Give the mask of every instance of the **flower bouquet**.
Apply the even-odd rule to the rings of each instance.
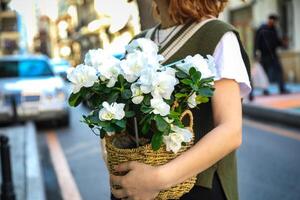
[[[129,161],[137,161],[152,165],[162,165],[173,159],[189,148],[193,143],[193,116],[189,109],[196,108],[199,104],[208,102],[213,93],[214,59],[209,55],[205,58],[198,54],[167,65],[162,65],[163,56],[159,55],[157,45],[150,40],[142,38],[132,41],[126,48],[126,56],[122,59],[118,59],[101,49],[89,50],[85,57],[84,64],[80,64],[67,75],[73,86],[73,91],[69,98],[69,103],[72,107],[78,105],[85,100],[92,110],[90,114],[83,116],[83,120],[95,133],[99,134],[101,138],[105,138],[106,144],[108,167],[111,173],[115,173],[113,166]],[[177,199],[192,188],[195,182],[195,176],[185,182],[160,193],[157,199]],[[189,124],[183,122],[186,115],[189,119]]]

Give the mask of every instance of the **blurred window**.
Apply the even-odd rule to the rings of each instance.
[[[53,76],[53,72],[52,72],[50,67],[47,62],[40,60],[26,60],[22,61],[0,61],[0,78],[9,77],[32,77],[49,76]]]
[[[281,31],[281,37],[282,37],[288,41],[289,45],[289,47],[293,47],[294,43],[295,36],[294,33],[295,32],[294,27],[294,12],[293,14],[294,8],[293,1],[291,0],[279,0],[279,16]]]
[[[1,24],[0,29],[1,32],[6,32],[17,31],[17,18],[15,17],[8,17],[10,18],[4,17],[6,18],[2,18],[0,24]]]

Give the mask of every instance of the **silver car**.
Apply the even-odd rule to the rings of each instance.
[[[54,120],[58,121],[61,125],[69,125],[69,112],[67,102],[67,97],[64,84],[65,84],[61,77],[55,76],[52,70],[47,57],[43,56],[23,56],[19,55],[17,56],[6,56],[0,57],[0,122],[5,122],[31,120],[39,121]]]
[[[51,62],[52,68],[55,74],[60,76],[65,80],[67,80],[67,75],[68,69],[69,71],[72,67],[69,61],[65,60],[66,59],[62,59],[54,58],[56,59],[52,59]]]

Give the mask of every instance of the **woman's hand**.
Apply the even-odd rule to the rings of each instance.
[[[154,199],[163,188],[162,176],[160,176],[158,168],[148,165],[133,161],[134,162],[129,162],[121,164],[115,167],[116,172],[127,172],[127,174],[123,176],[110,175],[111,186],[112,190],[112,194],[117,198],[123,199],[144,200],[150,200]],[[115,189],[113,186],[116,185],[122,188],[120,189]]]

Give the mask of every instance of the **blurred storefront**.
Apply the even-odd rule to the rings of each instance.
[[[73,65],[81,63],[87,51],[94,48],[103,48],[111,51],[111,53],[118,54],[125,50],[122,48],[130,41],[132,37],[140,31],[139,15],[136,1],[127,2],[127,0],[106,1],[104,0],[70,0],[68,1],[58,0],[59,16],[56,23],[58,31],[58,48],[59,56],[71,61]]]
[[[252,58],[253,54],[253,41],[255,31],[261,24],[265,22],[270,14],[277,14],[279,17],[279,26],[280,34],[282,38],[287,38],[288,42],[288,48],[280,51],[279,53],[283,64],[285,77],[286,80],[292,82],[300,82],[300,37],[297,36],[300,30],[300,13],[297,11],[300,10],[300,0],[250,0],[246,1],[246,3],[239,0],[231,0],[229,5],[229,9],[225,11],[222,17],[227,21],[233,24],[240,31],[242,39],[247,50],[247,51]]]

